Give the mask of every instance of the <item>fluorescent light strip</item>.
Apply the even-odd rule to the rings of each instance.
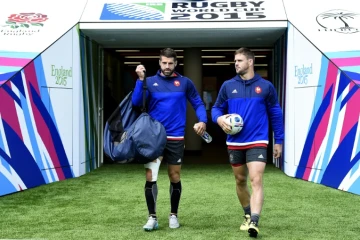
[[[225,52],[229,52],[229,51],[234,52],[239,49],[205,49],[200,51],[207,52],[219,52],[217,51]],[[274,50],[270,49],[249,49],[254,52],[259,51],[268,51],[272,52]]]
[[[250,50],[254,52],[259,51],[266,51],[271,52],[274,50],[270,49],[252,49]]]
[[[203,63],[204,66],[219,65],[229,65],[231,64],[223,63]]]
[[[148,59],[159,58],[159,56],[125,56],[125,58],[134,59],[142,58],[144,59]],[[202,58],[226,58],[226,56],[202,56]],[[177,56],[177,58],[184,58],[184,56]]]
[[[234,62],[217,62],[215,63],[203,63],[202,65],[206,66],[217,65],[224,65],[222,66],[234,64]],[[124,64],[128,65],[141,64],[141,62],[124,62]],[[254,64],[254,66],[261,66],[265,67],[269,65],[267,64]],[[179,65],[183,66],[185,64],[181,63]]]
[[[116,52],[140,52],[140,50],[116,50]]]
[[[225,58],[225,56],[202,56],[202,58]]]
[[[229,64],[234,64],[234,62],[215,62],[218,64],[226,64],[231,65]],[[254,64],[254,66],[268,66],[268,64]]]
[[[206,66],[220,66],[231,65],[229,64],[224,63],[226,64],[223,63],[204,63],[201,65]],[[181,63],[179,65],[183,66],[185,64]]]
[[[225,52],[229,51],[233,52],[237,50],[238,49],[205,49],[200,51],[207,52],[219,52],[217,51]]]
[[[159,59],[159,56],[125,56],[125,58],[132,59],[140,59],[138,58],[143,59],[152,59],[156,58],[154,59]],[[177,58],[183,58],[183,56],[177,56]]]

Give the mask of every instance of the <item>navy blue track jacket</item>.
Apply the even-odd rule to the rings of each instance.
[[[263,79],[257,73],[251,80],[243,80],[238,75],[231,79],[224,82],[220,90],[215,104],[212,109],[212,122],[217,123],[217,118],[225,114],[237,113],[243,118],[244,124],[243,128],[238,134],[232,135],[227,135],[227,144],[229,149],[244,149],[257,146],[267,146],[269,139],[268,132],[269,134],[268,119],[270,119],[274,133],[275,144],[282,144],[284,137],[283,116],[282,111],[279,105],[275,88],[271,82]]]
[[[207,123],[207,116],[205,107],[192,81],[188,78],[176,73],[170,77],[166,77],[161,75],[160,69],[155,76],[147,77],[146,81],[148,89],[146,94],[148,105],[148,114],[155,119],[162,123],[166,130],[168,140],[183,140],[185,133],[187,102],[188,99],[197,115],[199,122]],[[138,79],[132,96],[132,103],[136,106],[142,106],[142,101],[143,97],[142,92],[143,82]]]

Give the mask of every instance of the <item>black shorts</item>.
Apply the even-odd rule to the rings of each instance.
[[[235,165],[241,165],[245,164],[249,162],[256,161],[267,162],[267,148],[263,147],[253,147],[255,148],[251,148],[242,150],[232,150],[228,149],[229,158],[230,164]]]
[[[163,153],[163,158],[162,162],[167,163],[171,165],[181,165],[183,161],[184,151],[184,144],[185,144],[184,140],[175,141],[171,140],[172,141],[167,141],[165,149]]]

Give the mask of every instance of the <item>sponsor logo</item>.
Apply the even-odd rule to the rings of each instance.
[[[121,20],[134,21],[155,20],[164,20],[165,8],[166,4],[162,2],[157,2],[147,3],[141,2],[143,3],[108,3],[104,4],[103,10],[100,17],[100,20]]]
[[[330,10],[323,13],[319,14],[316,18],[317,23],[322,27],[318,29],[320,30],[318,31],[333,32],[342,33],[346,34],[350,34],[359,32],[360,26],[360,14],[351,11],[335,9],[336,10]]]

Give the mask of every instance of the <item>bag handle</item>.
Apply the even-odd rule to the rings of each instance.
[[[146,77],[146,72],[144,69],[144,73],[143,88],[143,102],[141,111],[144,112],[146,112],[146,93],[148,86],[147,88]]]

